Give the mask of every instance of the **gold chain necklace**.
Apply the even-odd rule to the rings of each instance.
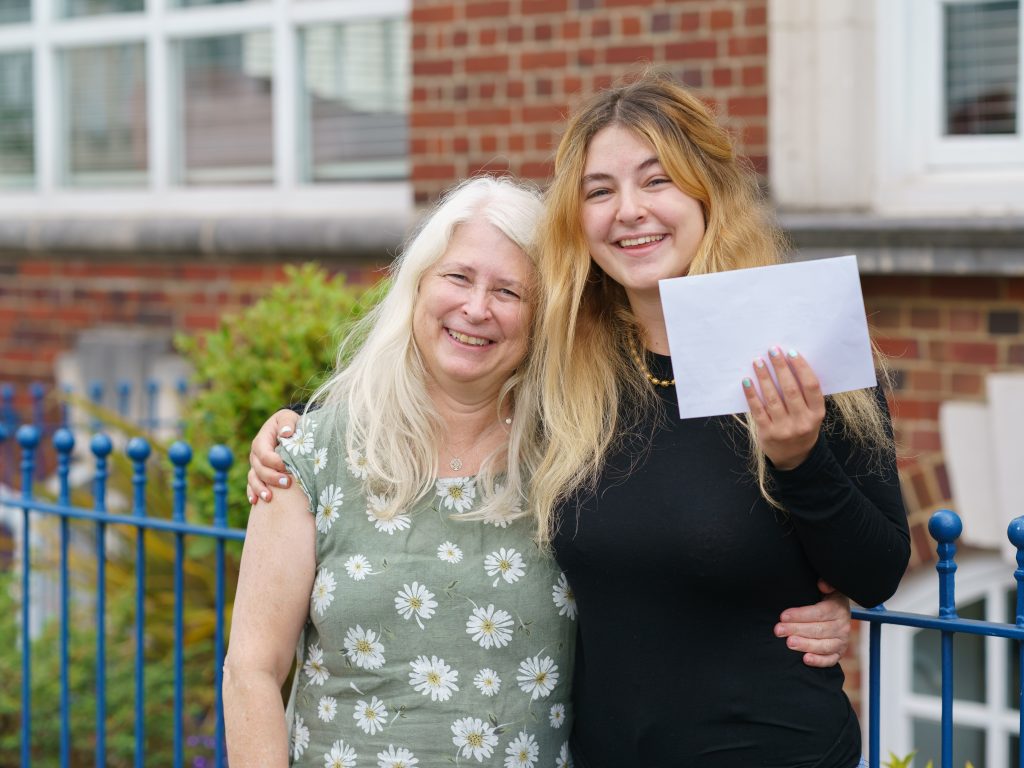
[[[454,472],[458,472],[463,468],[464,464],[462,458],[454,455],[448,463],[449,468]],[[493,429],[493,425],[475,439],[475,442],[465,450],[472,452],[485,436],[489,435]],[[511,417],[506,417],[503,422],[506,426],[511,425],[512,421]]]
[[[634,345],[630,342],[630,351],[633,358],[641,373],[643,373],[649,382],[656,386],[666,388],[675,385],[677,379],[659,379],[652,374]]]

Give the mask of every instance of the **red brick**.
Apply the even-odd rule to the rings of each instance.
[[[954,372],[951,377],[951,388],[954,395],[980,396],[984,394],[986,389],[984,376],[980,374]]]
[[[954,308],[949,311],[949,326],[951,331],[959,331],[972,332],[980,330],[982,326],[982,316],[980,312],[976,310]]]
[[[712,85],[716,87],[727,87],[732,85],[733,81],[733,73],[732,69],[725,67],[719,67],[712,70]]]
[[[560,33],[560,37],[564,40],[576,40],[580,38],[582,30],[581,22],[577,20],[563,22]]]
[[[568,0],[522,0],[522,4],[521,13],[526,14],[566,13],[568,10]]]
[[[521,42],[524,38],[524,29],[522,25],[512,25],[506,29],[506,40],[511,43],[516,43]]]
[[[467,19],[474,19],[492,17],[508,18],[511,14],[511,4],[506,0],[491,0],[484,2],[471,2],[466,5],[465,10],[465,15]]]
[[[606,18],[597,18],[592,21],[591,26],[591,37],[605,37],[611,34],[612,29],[610,20]]]
[[[767,8],[763,5],[750,7],[746,10],[744,20],[745,25],[749,27],[762,27],[766,25],[767,21]]]
[[[888,329],[900,327],[903,323],[903,315],[902,310],[898,307],[887,307],[875,309],[869,307],[868,312],[868,322],[870,327],[880,329]]]
[[[742,96],[728,99],[726,103],[727,111],[729,115],[734,117],[751,116],[766,116],[768,105],[767,97],[759,96]]]
[[[938,417],[939,405],[939,401],[909,398],[902,396],[896,406],[895,417],[906,420],[927,420],[936,421]]]
[[[909,443],[910,449],[916,451],[941,451],[942,448],[940,435],[938,431],[931,429],[922,429],[912,431]]]
[[[591,67],[596,63],[597,55],[596,51],[593,49],[582,49],[576,52],[576,65],[582,67]]]
[[[764,34],[747,37],[738,37],[730,38],[728,45],[728,52],[730,56],[762,56],[767,54],[767,38]]]
[[[1000,292],[1000,286],[998,281],[987,278],[955,277],[934,277],[930,279],[929,290],[930,295],[940,298],[987,299],[998,299]]]
[[[643,28],[640,17],[630,16],[628,17],[624,17],[621,21],[621,31],[624,36],[635,36],[641,34],[643,30]]]
[[[883,353],[888,357],[904,359],[915,359],[920,357],[918,342],[913,339],[898,337],[879,336],[875,339],[875,343]]]
[[[1024,366],[1024,345],[1020,344],[1011,344],[1007,350],[1007,362],[1012,365]]]
[[[551,176],[553,172],[553,165],[549,162],[528,162],[522,164],[519,168],[518,175],[523,178],[539,181],[547,181]]]
[[[451,44],[455,47],[465,47],[469,41],[469,33],[464,29],[453,30]]]
[[[640,46],[612,46],[607,49],[605,56],[607,62],[612,64],[621,63],[626,63],[630,64],[642,61],[649,62],[654,59],[654,47],[650,45],[644,45]]]
[[[412,169],[412,174],[413,178],[425,180],[445,180],[454,178],[456,174],[455,166],[451,164],[436,164],[416,163]]]
[[[552,106],[532,107],[525,107],[523,110],[523,121],[527,123],[547,123],[549,124],[558,123],[565,119],[568,110],[566,106],[562,105],[550,105]]]
[[[927,283],[924,278],[909,276],[880,276],[866,275],[861,277],[862,287],[865,297],[876,296],[918,297],[927,295]]]
[[[734,24],[734,16],[732,10],[715,10],[710,13],[710,28],[713,30],[719,30],[731,28]]]
[[[508,147],[511,152],[522,152],[525,148],[526,144],[525,137],[520,134],[514,134],[508,138]]]
[[[412,128],[437,127],[451,127],[455,125],[455,113],[451,111],[435,111],[413,110],[410,117],[410,123]]]
[[[464,136],[457,136],[452,139],[452,150],[457,153],[462,154],[468,152],[470,148],[470,141]]]
[[[505,92],[507,97],[513,99],[519,99],[523,97],[525,93],[525,85],[523,81],[519,80],[509,80],[506,84]]]
[[[468,110],[466,114],[467,123],[472,126],[489,125],[505,125],[512,122],[512,114],[510,109],[506,108],[490,108],[486,109],[476,109]]]
[[[506,158],[492,158],[487,160],[478,160],[470,162],[468,175],[489,174],[501,174],[508,173],[510,169]]]
[[[680,14],[679,27],[682,32],[690,32],[695,31],[700,28],[700,17],[699,13],[693,12],[689,12]]]
[[[1018,278],[1011,278],[1006,283],[1006,288],[1007,298],[1013,300],[1024,300],[1024,279]]]
[[[480,149],[484,152],[496,152],[498,148],[498,138],[492,135],[485,135],[480,137]]]
[[[413,74],[422,76],[437,75],[451,75],[454,71],[454,64],[450,58],[445,60],[427,61],[419,60],[413,61]]]
[[[913,308],[910,312],[910,324],[913,328],[920,329],[938,329],[941,324],[941,316],[939,310],[931,308]]]
[[[765,84],[766,80],[766,67],[759,65],[755,66],[746,66],[741,69],[741,81],[743,86],[760,86]]]
[[[489,47],[495,45],[498,40],[498,31],[494,28],[487,28],[480,30],[478,37],[480,45],[484,47]]]
[[[572,95],[578,93],[582,88],[582,79],[576,76],[567,76],[563,78],[562,85],[562,92],[567,95]]]
[[[602,5],[606,8],[625,7],[650,6],[655,4],[655,0],[604,0]]]
[[[539,53],[522,53],[520,65],[524,69],[550,68],[563,69],[567,66],[567,53],[564,51],[547,51]]]
[[[481,100],[486,101],[492,101],[496,95],[497,85],[492,81],[486,81],[488,82],[481,83],[478,90],[478,95]]]
[[[978,364],[983,365],[995,365],[998,360],[998,346],[991,342],[932,342],[931,347],[931,355],[936,360],[946,362]]]
[[[537,41],[543,41],[545,42],[551,40],[553,35],[553,29],[551,24],[545,23],[536,25],[533,32],[533,39]]]
[[[411,14],[411,20],[414,26],[418,24],[440,23],[453,21],[456,17],[456,9],[455,5],[443,5],[431,7],[424,7],[419,4],[415,4]]]
[[[670,44],[665,46],[665,55],[668,60],[673,61],[693,59],[712,59],[718,56],[718,43],[712,40],[703,40],[683,43]]]

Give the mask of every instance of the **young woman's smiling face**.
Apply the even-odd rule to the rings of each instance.
[[[468,391],[483,394],[496,393],[526,356],[532,312],[529,290],[534,274],[533,267],[525,253],[493,225],[478,218],[458,225],[443,256],[421,278],[413,319],[413,335],[430,379],[445,392]]]
[[[665,172],[652,145],[644,138],[619,125],[610,125],[595,134],[588,148],[582,183],[582,223],[592,258],[606,274],[624,287],[631,302],[658,300],[658,280],[686,275],[705,233],[704,211],[701,203],[681,190]]]

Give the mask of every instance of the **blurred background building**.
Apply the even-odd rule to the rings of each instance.
[[[924,521],[940,505],[963,512],[968,546],[959,559],[958,594],[961,616],[1013,621],[1012,568],[1004,557],[1005,523],[1024,509],[1017,427],[1024,426],[1018,373],[1024,372],[1024,132],[1021,125],[1021,16],[1019,0],[298,0],[0,0],[0,382],[53,381],[59,357],[73,368],[108,349],[107,377],[117,379],[119,365],[165,366],[170,333],[211,327],[222,313],[250,302],[279,277],[282,263],[313,258],[366,282],[391,259],[417,212],[450,184],[472,173],[508,171],[544,183],[563,119],[576,100],[651,62],[676,74],[713,104],[760,175],[800,258],[858,253],[870,323],[893,368],[892,402],[915,541],[915,566],[890,607],[930,612],[936,604]],[[995,638],[958,638],[958,764],[1007,765],[1018,753],[1014,652]],[[893,631],[886,648],[883,749],[904,753],[938,743],[938,655],[931,638]],[[858,664],[845,664],[856,696]]]

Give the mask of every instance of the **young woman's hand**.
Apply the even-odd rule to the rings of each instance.
[[[824,596],[823,600],[813,605],[787,609],[780,615],[780,620],[773,630],[777,637],[786,638],[787,645],[791,650],[804,652],[803,661],[808,666],[821,668],[834,666],[848,647],[851,624],[850,601],[824,581],[818,580],[818,589]]]
[[[293,433],[299,417],[293,410],[283,409],[273,414],[262,426],[252,443],[249,459],[250,469],[247,478],[247,496],[250,504],[257,504],[259,499],[268,502],[272,499],[271,487],[288,488],[292,482],[282,458],[275,452],[279,437],[288,437]]]
[[[757,382],[749,378],[743,380],[743,390],[757,429],[757,439],[761,449],[776,468],[786,470],[799,466],[806,458],[816,443],[825,414],[825,402],[818,379],[804,358],[794,350],[784,353],[778,346],[769,351],[769,360],[778,381],[778,386],[770,375],[767,364],[760,358],[754,361],[754,375]]]

